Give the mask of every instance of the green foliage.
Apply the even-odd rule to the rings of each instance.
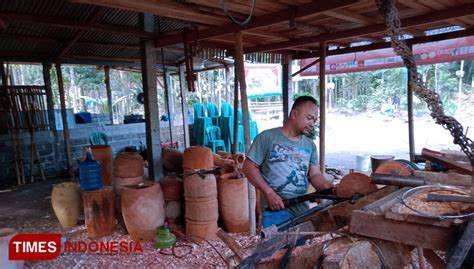
[[[326,91],[328,107],[333,110],[340,111],[344,111],[348,113],[359,112],[381,111],[382,107],[390,106],[392,98],[397,97],[400,99],[400,109],[406,113],[407,107],[407,73],[406,68],[396,68],[344,74],[328,75],[328,81],[334,82],[335,89]],[[446,63],[418,66],[418,71],[429,89],[436,91],[440,96],[447,114],[451,115],[457,110],[457,99],[459,91],[459,77],[455,74],[460,68],[460,62],[449,62]],[[474,90],[469,86],[472,80],[474,73],[474,65],[472,60],[466,60],[463,70],[465,72],[463,80],[462,92],[467,95]],[[303,80],[298,82],[298,89],[304,93],[312,93],[317,96],[319,91],[318,79],[312,80]],[[417,114],[424,114],[429,113],[425,103],[415,96],[414,103],[414,108]]]

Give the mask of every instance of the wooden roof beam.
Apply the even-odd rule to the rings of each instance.
[[[357,3],[357,0],[335,0],[331,1],[320,1],[304,4],[291,8],[254,18],[247,24],[242,27],[230,22],[218,27],[213,27],[198,31],[191,31],[188,35],[188,39],[190,42],[198,40],[202,40],[232,34],[239,31],[248,31],[294,19],[303,17],[314,14],[341,8]],[[155,44],[158,47],[162,47],[179,43],[182,43],[182,34],[177,34],[175,35],[163,35],[157,38]]]
[[[375,19],[351,12],[341,9],[342,10],[324,12],[324,14],[332,17],[362,25],[368,25],[382,22],[378,19]]]
[[[38,37],[23,35],[14,34],[0,33],[0,39],[5,38],[5,39],[21,41],[30,42],[41,42],[60,43],[68,41],[63,39],[57,39],[46,37]],[[134,44],[118,43],[92,42],[88,41],[79,41],[74,44],[80,45],[95,46],[104,46],[112,48],[120,49],[139,50],[139,44],[133,45]],[[168,47],[162,48],[166,51],[179,52],[183,52],[183,48],[179,47],[175,47],[170,46]],[[207,42],[206,45],[207,48]]]
[[[71,40],[64,44],[63,48],[60,51],[57,56],[57,58],[60,58],[66,54],[74,45],[87,31],[86,29],[80,29]],[[89,25],[94,22],[103,15],[106,11],[106,9],[97,7],[89,17],[86,24]]]
[[[136,63],[140,63],[140,58],[133,58],[113,57],[94,56],[76,55],[66,55],[61,59],[64,60],[72,59],[76,60],[80,60],[101,61],[105,61],[109,60],[110,61],[125,62]],[[165,64],[176,64],[176,61],[167,60],[163,60]],[[157,66],[162,64],[162,62],[161,57],[157,57],[156,62],[157,60]]]
[[[173,0],[162,0],[158,1],[142,0],[99,0],[101,1],[93,0],[70,0],[70,2],[83,4],[87,4],[135,11],[139,12],[155,14],[161,17],[176,19],[183,21],[183,20],[208,25],[220,25],[228,21],[224,16],[219,16],[207,14],[189,6]]]
[[[474,35],[474,28],[469,28],[469,29],[452,32],[437,35],[427,36],[418,37],[406,40],[408,44],[419,44],[440,41],[448,39],[464,37]],[[380,42],[362,46],[352,47],[341,49],[334,50],[330,50],[327,52],[327,56],[333,55],[337,55],[356,52],[368,51],[386,48],[391,48],[391,42]],[[310,53],[302,53],[294,54],[293,57],[294,60],[301,59],[311,58],[320,56],[318,51]]]
[[[78,20],[74,20],[63,18],[50,17],[44,16],[38,16],[26,14],[14,13],[0,13],[0,15],[4,16],[15,22],[35,24],[40,24],[49,26],[62,28],[86,30],[102,32],[109,32],[118,33],[136,36],[146,38],[156,38],[157,34],[145,32],[133,27],[114,25],[99,23],[89,23],[82,21]]]
[[[255,46],[245,49],[245,53],[270,51],[316,43],[322,41],[330,41],[354,37],[357,36],[363,36],[387,31],[386,30],[386,25],[382,23],[378,24],[367,26],[330,33],[309,37],[295,39],[271,44]],[[465,4],[457,7],[422,15],[404,19],[401,20],[401,24],[402,28],[407,28],[415,26],[443,21],[450,19],[468,16],[474,14],[474,4]]]

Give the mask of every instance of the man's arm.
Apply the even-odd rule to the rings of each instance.
[[[324,176],[321,172],[318,166],[312,165],[310,165],[310,168],[308,174],[309,181],[316,189],[317,190],[321,190],[331,188],[333,187],[331,183],[326,180]]]
[[[266,197],[269,206],[272,210],[276,210],[283,209],[284,205],[282,199],[266,182],[262,176],[258,165],[249,159],[247,158],[243,165],[243,172],[247,177],[250,183],[262,192]]]

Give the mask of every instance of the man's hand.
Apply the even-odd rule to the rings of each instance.
[[[285,207],[281,197],[274,191],[270,189],[270,190],[265,193],[268,204],[269,207],[273,210],[277,210],[284,209]]]

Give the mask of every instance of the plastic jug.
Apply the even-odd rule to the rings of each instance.
[[[80,189],[83,191],[94,191],[102,188],[103,184],[101,175],[100,164],[97,160],[93,160],[91,156],[92,156],[89,149],[86,153],[86,158],[80,162],[80,169],[79,173],[80,183]]]

